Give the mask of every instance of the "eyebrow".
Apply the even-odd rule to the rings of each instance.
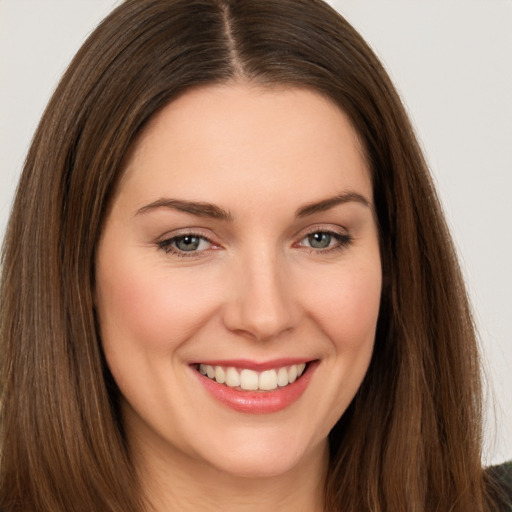
[[[197,202],[166,198],[161,198],[139,209],[136,213],[136,215],[148,213],[150,211],[161,208],[167,208],[191,214],[196,216],[212,218],[218,220],[232,220],[232,215],[227,211],[213,204],[204,202]]]
[[[136,215],[145,214],[156,209],[163,208],[167,208],[201,217],[212,218],[218,220],[230,221],[234,219],[231,213],[213,204],[205,202],[197,202],[178,199],[165,198],[161,198],[137,210]],[[296,210],[295,215],[298,218],[302,218],[326,211],[339,205],[351,202],[357,202],[371,209],[371,203],[361,194],[354,192],[346,192],[317,202],[309,203]]]
[[[313,215],[314,214],[326,211],[339,205],[351,202],[359,203],[368,208],[372,208],[370,201],[360,194],[355,192],[347,192],[316,202],[307,204],[299,208],[296,212],[296,217],[301,218]]]

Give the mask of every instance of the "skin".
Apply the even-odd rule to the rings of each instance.
[[[328,457],[327,435],[352,400],[366,372],[372,353],[381,292],[381,265],[370,174],[357,137],[345,115],[327,99],[309,90],[294,88],[266,89],[242,82],[190,90],[155,115],[134,144],[127,157],[124,174],[105,223],[97,252],[95,293],[103,346],[108,364],[122,394],[122,413],[133,460],[155,510],[279,510],[320,511]],[[286,409],[266,415],[238,412],[217,401],[204,389],[191,363],[208,360],[243,359],[259,362],[285,357],[302,357],[319,363],[303,395]],[[214,204],[229,214],[229,220],[153,204],[164,198]],[[297,209],[349,192],[365,200],[351,200],[297,217]],[[177,255],[177,237],[192,233],[202,237],[198,249]],[[326,248],[312,247],[310,233],[332,233]]]

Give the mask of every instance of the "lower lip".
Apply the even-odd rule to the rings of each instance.
[[[220,384],[209,378],[203,375],[193,368],[193,370],[200,382],[213,397],[224,405],[236,411],[245,413],[256,414],[267,414],[280,411],[290,406],[300,398],[309,384],[314,371],[318,365],[316,361],[308,364],[304,373],[293,383],[278,389],[270,391],[243,391]]]

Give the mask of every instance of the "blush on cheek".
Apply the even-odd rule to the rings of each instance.
[[[105,318],[101,317],[102,333],[106,334],[104,327],[112,326],[112,334],[118,336],[123,332],[132,339],[156,346],[163,344],[162,349],[167,349],[170,341],[174,344],[184,340],[196,330],[201,321],[213,307],[213,298],[206,293],[203,288],[186,279],[180,279],[179,273],[172,269],[165,275],[152,276],[147,273],[127,272],[121,269],[117,275],[113,273],[104,279],[100,292],[102,306],[99,310],[104,312]]]
[[[365,275],[345,276],[341,278],[331,280],[329,285],[311,295],[310,300],[314,306],[315,318],[330,338],[337,341],[336,345],[339,349],[355,347],[368,340],[373,340],[378,316],[380,297],[380,275],[370,271]],[[332,283],[340,283],[338,286]]]

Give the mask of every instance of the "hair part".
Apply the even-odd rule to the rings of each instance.
[[[0,509],[10,511],[56,512],[90,510],[134,512],[145,509],[118,412],[118,391],[103,358],[94,311],[95,252],[105,216],[122,173],[124,157],[149,119],[166,104],[193,87],[243,80],[264,87],[306,87],[325,95],[347,114],[361,140],[370,167],[380,236],[384,283],[374,354],[364,382],[350,406],[330,434],[331,468],[326,485],[326,510],[377,511],[396,510],[491,511],[490,488],[481,467],[481,407],[478,353],[472,319],[457,259],[428,170],[399,97],[379,61],[355,30],[330,7],[318,0],[127,0],[111,13],[90,36],[71,63],[54,94],[38,127],[21,177],[3,249],[1,294],[2,420],[0,483]]]

